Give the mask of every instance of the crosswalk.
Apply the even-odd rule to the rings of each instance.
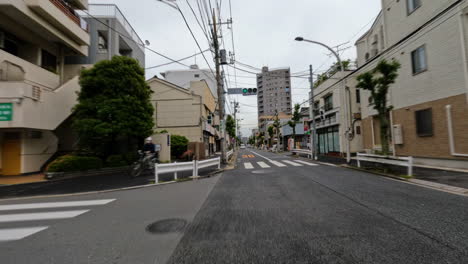
[[[49,224],[43,225],[49,221],[68,219],[82,215],[90,211],[89,207],[109,204],[116,199],[104,199],[102,200],[92,200],[74,201],[60,202],[38,203],[16,204],[0,205],[0,242],[4,242],[20,240],[49,228]],[[40,221],[41,225],[35,226],[34,221]],[[10,225],[14,225],[14,227],[7,227]],[[70,208],[75,208],[71,210]]]
[[[244,168],[250,170],[250,169],[254,169],[257,167],[263,168],[280,167],[286,167],[290,166],[294,167],[311,166],[318,166],[318,164],[313,163],[304,161],[302,160],[293,160],[295,161],[289,160],[283,160],[279,161],[271,160],[267,160],[266,162],[262,161],[256,162],[244,162]]]

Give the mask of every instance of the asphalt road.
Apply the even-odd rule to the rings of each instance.
[[[240,153],[236,169],[225,172],[222,176],[189,182],[133,190],[78,196],[17,200],[0,200],[0,241],[0,249],[1,263],[217,263],[438,263],[468,263],[468,198],[360,172],[264,152],[246,150]],[[154,230],[160,233],[149,232],[146,228],[152,223],[161,220]]]

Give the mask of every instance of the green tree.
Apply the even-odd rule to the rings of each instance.
[[[296,137],[296,124],[299,123],[300,119],[301,119],[300,110],[300,104],[296,104],[295,103],[294,110],[291,120],[288,121],[288,125],[292,128],[293,132],[292,138],[295,139]]]
[[[228,134],[231,138],[235,138],[235,122],[234,118],[230,115],[228,115],[226,119],[226,130]]]
[[[151,135],[154,126],[153,115],[154,109],[150,101],[151,91],[145,80],[144,70],[134,58],[115,56],[110,60],[102,61],[94,65],[91,69],[83,70],[80,76],[81,90],[78,94],[78,103],[74,108],[74,117],[73,126],[80,138],[80,148],[91,152],[99,156],[106,157],[119,152],[119,146],[127,144],[127,150],[132,150],[136,140]]]
[[[390,62],[383,60],[372,70],[362,74],[357,77],[358,83],[356,87],[371,91],[371,95],[369,98],[369,102],[378,113],[378,117],[380,124],[380,133],[383,155],[389,155],[390,128],[389,115],[394,106],[387,106],[387,95],[391,84],[393,84],[398,76],[398,71],[401,65],[398,61],[394,60]]]
[[[335,62],[329,69],[327,72],[320,74],[317,75],[317,79],[314,83],[315,88],[327,80],[331,78],[331,76],[332,76],[338,72],[341,71],[341,66],[339,62]],[[351,69],[351,66],[352,62],[349,58],[348,60],[344,60],[342,61],[344,68],[345,71],[347,71]]]
[[[267,130],[269,137],[269,144],[268,144],[270,148],[272,145],[272,141],[274,136],[274,132],[275,130],[273,126],[269,126]]]
[[[187,149],[189,141],[185,136],[175,135],[171,135],[171,155],[177,158],[181,157],[182,154],[187,151]]]

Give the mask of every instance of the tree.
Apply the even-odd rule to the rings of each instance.
[[[226,130],[228,134],[231,138],[235,138],[235,122],[234,118],[230,115],[228,115],[226,119]]]
[[[273,126],[269,126],[267,130],[267,131],[269,135],[269,146],[270,148],[272,144],[272,140],[274,135],[274,128]]]
[[[326,72],[317,75],[317,79],[314,84],[314,87],[317,87],[324,82],[329,79],[335,74],[340,71],[341,71],[341,66],[339,62],[335,62]],[[344,67],[345,72],[346,71],[351,69],[351,65],[352,61],[349,59],[347,60],[343,60],[342,63]]]
[[[74,117],[73,126],[80,138],[79,144],[81,149],[88,150],[99,156],[106,157],[119,152],[119,146],[126,145],[127,151],[136,148],[135,140],[151,135],[154,124],[153,115],[154,109],[150,101],[151,90],[145,80],[144,70],[135,59],[115,55],[111,60],[102,61],[95,64],[93,68],[82,71],[80,77],[81,90],[78,94],[78,103],[74,108]]]
[[[357,77],[358,83],[356,87],[371,91],[371,95],[369,98],[369,102],[378,113],[378,117],[380,124],[380,135],[383,155],[389,155],[390,127],[389,115],[393,107],[387,105],[387,95],[391,84],[393,84],[398,76],[398,70],[401,66],[399,62],[394,59],[390,62],[383,60],[372,70],[362,74]]]
[[[288,121],[288,125],[292,128],[293,132],[292,138],[295,139],[296,137],[296,124],[299,123],[300,119],[301,119],[300,110],[300,104],[295,104],[294,109],[294,111],[292,117],[290,121]]]
[[[171,155],[177,158],[181,157],[182,154],[187,151],[187,149],[189,141],[185,136],[175,135],[171,135]]]

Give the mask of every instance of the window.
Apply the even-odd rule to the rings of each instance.
[[[415,10],[421,6],[421,0],[407,0],[407,4],[408,14],[410,14],[415,11]]]
[[[199,78],[201,76],[199,74],[195,74],[194,77],[195,78]]]
[[[107,52],[108,48],[107,35],[107,33],[103,31],[98,31],[98,50],[101,52]]]
[[[425,46],[422,46],[416,49],[417,50],[412,51],[411,55],[412,61],[412,66],[413,74],[417,74],[427,70],[427,62],[426,55]]]
[[[329,111],[333,109],[333,95],[329,95],[324,98],[324,107],[325,111]]]
[[[57,70],[57,57],[54,55],[45,50],[42,50],[41,63],[41,67],[45,69],[55,73]]]
[[[356,89],[356,103],[361,103],[360,90],[361,89]]]
[[[432,109],[423,109],[425,110],[420,110],[415,112],[416,123],[416,127],[417,135],[421,137],[433,136],[432,114]]]

